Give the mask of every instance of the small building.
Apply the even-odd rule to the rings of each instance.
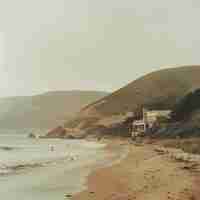
[[[143,118],[146,123],[147,123],[149,128],[153,127],[153,126],[157,121],[160,117],[169,118],[170,118],[171,111],[169,110],[149,110],[143,109]]]
[[[134,139],[137,136],[144,135],[147,130],[152,128],[157,122],[159,117],[170,118],[171,111],[169,110],[148,110],[144,108],[143,109],[143,115],[141,120],[134,120],[132,126],[132,131],[131,135]]]
[[[132,129],[131,137],[134,138],[145,133],[147,128],[147,126],[144,120],[135,120],[134,122],[133,120]]]

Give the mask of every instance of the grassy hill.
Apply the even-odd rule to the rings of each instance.
[[[63,124],[67,119],[72,117],[76,113],[83,107],[92,102],[103,97],[108,94],[104,92],[88,91],[56,91],[54,92],[50,92],[39,95],[34,96],[20,97],[0,98],[0,128],[51,128],[56,126],[59,124]]]
[[[144,106],[151,108],[162,109],[169,109],[174,106],[178,99],[182,97],[190,91],[200,87],[200,66],[182,66],[184,67],[171,68],[157,71],[146,75],[132,82],[126,86],[111,94],[87,106],[72,120],[68,123],[66,123],[66,127],[70,127],[70,126],[83,128],[88,128],[97,125],[105,125],[107,121],[115,116],[122,116],[126,113],[130,111],[135,111],[139,109]]]

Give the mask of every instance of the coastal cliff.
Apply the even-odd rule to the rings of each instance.
[[[200,71],[200,66],[181,66],[183,67],[171,68],[157,71],[146,75],[134,81],[126,86],[107,96],[85,107],[73,118],[65,123],[65,128],[75,128],[79,130],[84,130],[85,135],[91,134],[95,134],[99,135],[104,134],[109,135],[118,134],[118,130],[122,136],[126,136],[128,133],[128,128],[125,123],[128,119],[128,114],[131,112],[137,113],[141,112],[143,106],[152,109],[173,109],[179,99],[183,97],[191,91],[197,89],[195,88],[200,88],[200,81],[199,77]]]

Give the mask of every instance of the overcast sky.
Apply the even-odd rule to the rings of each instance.
[[[113,91],[125,85],[131,81],[144,74],[157,69],[172,65],[191,64],[196,64],[200,63],[200,30],[199,22],[200,16],[200,0],[100,0],[0,0],[0,96],[27,95],[35,94],[50,90],[70,90],[74,89],[87,90],[100,90]]]

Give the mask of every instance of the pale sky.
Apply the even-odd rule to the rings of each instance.
[[[51,90],[70,90],[74,89],[87,90],[99,90],[112,91],[117,89],[144,74],[167,66],[174,65],[200,64],[200,28],[199,24],[200,14],[200,0],[100,0],[0,0],[0,96],[30,95],[40,93]]]

